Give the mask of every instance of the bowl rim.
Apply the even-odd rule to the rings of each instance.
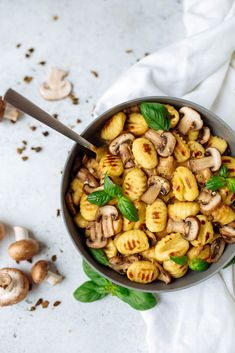
[[[75,152],[78,146],[75,142],[67,157],[65,163],[61,179],[60,193],[62,216],[67,232],[75,247],[81,256],[91,267],[101,275],[117,285],[144,292],[161,293],[166,293],[183,290],[197,285],[209,279],[219,272],[235,256],[235,251],[226,259],[227,260],[210,273],[203,278],[187,284],[180,287],[172,288],[167,287],[163,289],[149,289],[149,284],[142,284],[128,280],[127,284],[120,283],[118,280],[111,278],[104,271],[108,268],[105,266],[100,264],[90,256],[86,256],[79,248],[71,232],[70,231],[68,221],[65,212],[66,206],[64,198],[64,192],[63,192],[65,184],[67,185],[68,179],[66,176],[66,172],[70,163],[72,156]],[[214,119],[227,130],[235,136],[235,132],[225,121],[220,118],[213,112],[197,103],[173,96],[147,96],[133,99],[122,102],[106,110],[89,123],[80,135],[83,136],[91,129],[94,124],[106,117],[106,120],[118,111],[142,102],[156,102],[167,104],[175,104],[176,102],[181,105],[185,105],[190,106],[207,116]],[[228,244],[233,246],[235,250],[235,244]],[[163,103],[165,99],[167,102]],[[155,283],[153,281],[150,285]],[[97,268],[98,265],[101,268]],[[209,270],[203,272],[205,273]]]

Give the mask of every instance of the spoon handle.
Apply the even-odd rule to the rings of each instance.
[[[17,92],[12,89],[8,89],[4,97],[5,101],[24,113],[32,117],[60,133],[69,138],[88,149],[94,152],[96,148],[95,146],[74,131],[63,124],[50,115],[33,103]]]

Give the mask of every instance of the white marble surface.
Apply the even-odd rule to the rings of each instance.
[[[22,225],[30,229],[42,244],[41,252],[34,260],[57,255],[56,265],[66,278],[60,285],[53,287],[42,285],[32,289],[27,300],[16,306],[0,309],[0,351],[6,353],[68,352],[73,353],[118,353],[126,351],[134,353],[147,353],[144,324],[139,314],[115,298],[110,297],[92,304],[82,304],[73,300],[72,291],[86,279],[81,268],[81,258],[77,252],[67,234],[61,218],[56,216],[57,209],[60,208],[60,191],[61,171],[72,143],[51,130],[49,137],[44,137],[41,132],[49,130],[24,115],[16,125],[6,122],[0,124],[0,221],[13,225]],[[1,90],[2,94],[9,87],[15,88],[52,113],[58,113],[60,118],[65,124],[74,125],[77,131],[81,131],[92,119],[92,110],[95,103],[102,94],[117,77],[147,52],[151,52],[183,36],[180,1],[172,0],[114,0],[104,1],[66,0],[52,1],[0,0],[0,44]],[[38,88],[52,64],[70,71],[69,77],[80,100],[80,105],[72,105],[69,99],[58,102],[46,102],[39,96]],[[17,265],[7,255],[7,245],[13,241],[13,235],[12,231],[0,245],[0,266],[15,266],[29,273],[31,265],[27,262]],[[48,309],[37,308],[34,312],[29,311],[30,306],[41,297],[50,300]],[[25,155],[30,158],[24,162],[16,152],[16,148],[22,146],[21,140],[25,140],[29,143]],[[26,50],[32,47],[36,50],[30,58],[25,58]],[[39,153],[30,150],[30,146],[42,146],[43,150]],[[22,81],[25,75],[33,76],[32,82],[28,84]],[[53,308],[52,303],[56,300],[61,300],[61,306]],[[97,70],[99,77],[95,78],[89,70]],[[46,60],[46,66],[37,65],[40,60]],[[30,124],[38,127],[34,132],[29,129]],[[83,121],[80,125],[75,124],[78,117]],[[59,15],[57,22],[52,20],[53,15]],[[132,49],[133,53],[126,53],[126,49]],[[17,42],[22,44],[20,48],[16,48]]]

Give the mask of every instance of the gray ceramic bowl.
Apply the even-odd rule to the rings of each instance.
[[[212,265],[204,272],[196,272],[190,271],[183,277],[174,281],[170,284],[166,285],[165,283],[158,281],[150,284],[144,285],[132,282],[126,277],[96,262],[92,257],[84,241],[84,236],[80,233],[78,228],[76,227],[64,201],[64,197],[69,185],[71,178],[71,172],[76,156],[82,153],[80,146],[76,144],[73,148],[66,162],[62,179],[61,194],[61,198],[63,217],[69,234],[79,252],[86,261],[102,275],[115,283],[123,286],[139,290],[153,292],[168,292],[183,289],[197,284],[209,278],[219,271],[235,254],[235,244],[227,246],[222,256],[218,262]],[[125,102],[114,107],[104,113],[91,123],[82,134],[86,138],[95,144],[99,141],[98,132],[106,121],[114,114],[124,109],[143,102],[159,102],[173,105],[177,108],[184,106],[192,107],[200,113],[206,125],[210,127],[213,133],[225,139],[228,143],[231,149],[231,154],[235,156],[235,134],[231,128],[213,113],[197,104],[182,99],[171,97],[162,97],[152,96]]]

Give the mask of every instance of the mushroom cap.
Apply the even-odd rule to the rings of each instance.
[[[204,144],[208,142],[210,138],[210,134],[211,135],[209,127],[205,126],[203,126],[199,133],[198,139],[200,144]]]
[[[181,119],[178,125],[178,129],[184,136],[190,130],[199,130],[201,129],[203,125],[203,121],[199,113],[193,109],[189,107],[185,106],[185,107],[180,108],[179,112],[184,115]]]
[[[89,222],[86,228],[86,231],[89,231],[89,236],[86,241],[87,246],[91,248],[97,249],[104,248],[107,244],[107,238],[104,238],[102,228],[101,222],[96,221],[92,221],[90,222]]]
[[[168,132],[163,132],[162,134],[161,132],[162,143],[157,149],[158,154],[163,157],[167,157],[171,155],[172,155],[173,152],[176,144],[176,139],[174,135],[172,133]]]
[[[213,156],[214,166],[210,168],[213,172],[218,171],[221,166],[222,162],[221,155],[219,151],[216,148],[210,147],[208,148],[207,148],[205,152],[205,156],[209,154],[212,158]]]
[[[9,246],[8,251],[9,255],[13,260],[18,261],[28,260],[38,253],[39,249],[39,242],[34,239],[23,239],[25,240],[20,240],[13,243]]]
[[[33,266],[31,270],[32,280],[33,278],[34,283],[39,284],[45,279],[48,273],[50,264],[48,261],[44,260],[38,260]]]
[[[220,229],[220,233],[223,238],[226,242],[231,244],[235,243],[235,221],[224,226]]]
[[[119,153],[119,149],[120,145],[124,144],[132,144],[135,138],[133,134],[129,133],[123,133],[117,137],[113,140],[111,142],[109,146],[109,150],[113,155],[117,155]]]
[[[209,214],[214,210],[220,205],[222,199],[220,194],[216,192],[212,192],[209,190],[203,189],[200,193],[197,199],[200,205],[200,209],[203,214]]]
[[[212,263],[217,262],[222,255],[224,251],[226,243],[222,237],[218,237],[211,243],[210,252],[210,260],[208,260]]]
[[[57,68],[52,68],[49,76],[48,81],[43,83],[40,88],[40,92],[44,99],[49,100],[58,100],[62,99],[66,97],[71,93],[72,87],[71,83],[67,80],[64,79],[67,74],[68,73],[64,71]]]
[[[161,190],[160,193],[164,195],[167,195],[170,191],[171,188],[170,183],[166,178],[159,176],[151,176],[148,180],[148,186],[150,186],[154,184],[159,184],[161,186]]]
[[[100,218],[104,217],[108,217],[112,216],[113,219],[117,219],[119,215],[118,211],[115,206],[110,205],[106,205],[104,206],[99,208],[96,216],[96,220],[100,220]]]
[[[159,263],[155,262],[155,264],[157,267],[159,271],[159,273],[158,280],[162,281],[167,284],[169,284],[171,282],[172,278],[171,276]]]
[[[96,179],[86,168],[82,167],[78,172],[77,175],[78,179],[82,182],[89,185],[91,187],[98,187],[99,185],[98,181]]]
[[[199,233],[200,229],[200,223],[199,219],[195,216],[190,216],[185,219],[185,225],[186,225],[185,229],[184,238],[189,241],[191,241],[196,239]]]
[[[29,289],[29,282],[27,278],[24,273],[20,270],[13,268],[4,268],[0,269],[0,278],[2,276],[1,275],[6,276],[12,281],[9,286],[9,290],[5,286],[4,288],[0,286],[0,306],[7,306],[11,305],[16,304],[21,301],[27,296]]]

